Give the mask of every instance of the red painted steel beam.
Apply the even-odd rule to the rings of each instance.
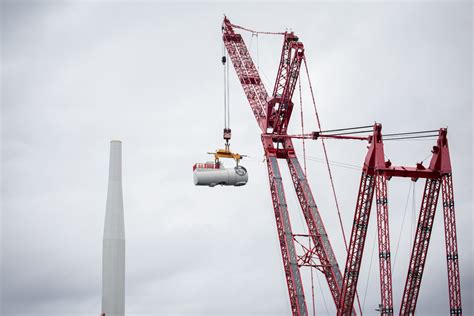
[[[363,174],[356,209],[344,275],[341,299],[338,309],[338,315],[345,315],[353,305],[364,247],[366,235],[366,226],[369,220],[371,201],[365,200],[364,192],[373,188],[366,189],[367,185],[373,186],[373,180],[368,178],[370,176],[375,177],[377,196],[377,225],[378,237],[381,307],[380,311],[382,315],[393,315],[393,300],[390,258],[390,244],[388,214],[388,206],[386,180],[392,177],[400,177],[439,179],[441,174],[439,169],[434,169],[440,163],[436,162],[443,154],[436,146],[433,150],[433,158],[430,164],[431,169],[427,169],[420,163],[416,167],[392,166],[390,161],[385,161],[384,147],[382,135],[382,128],[381,124],[375,124],[363,168]],[[422,260],[419,248],[413,251],[418,261]],[[410,283],[413,287],[411,291],[419,291],[419,284]],[[440,129],[440,139],[444,133]],[[416,302],[416,295],[411,296]]]
[[[326,279],[336,307],[340,299],[340,294],[342,282],[342,276],[326,230],[306,177],[296,156],[294,155],[289,155],[286,159],[288,164],[294,187],[296,191],[298,200],[301,208],[311,236],[315,246],[315,252],[321,264],[321,270]],[[286,142],[291,144],[291,139]]]
[[[374,188],[374,176],[366,173],[362,172],[359,189],[351,235],[343,278],[341,294],[338,308],[337,315],[341,316],[350,315],[353,308],[354,299],[357,288],[357,284],[359,275],[365,241],[369,222],[371,206],[373,198]]]
[[[449,297],[450,307],[450,315],[462,315],[462,308],[460,282],[459,261],[457,242],[455,216],[454,199],[452,179],[452,174],[445,174],[442,179],[443,212],[444,216],[445,238],[446,247],[448,278]]]
[[[426,260],[433,224],[440,187],[441,181],[440,179],[427,179],[422,200],[415,238],[410,259],[409,268],[406,279],[400,311],[400,315],[414,315]]]
[[[225,18],[222,26],[223,34],[223,40],[228,53],[247,98],[253,113],[262,132],[266,132],[266,110],[268,94],[259,75],[241,35],[234,32],[233,27],[229,20]]]
[[[271,100],[267,103],[267,122],[266,127],[269,132],[276,134],[286,134],[293,107],[293,102],[291,101],[299,75],[301,64],[304,57],[304,48],[303,43],[299,42],[297,36],[292,32],[285,32],[281,56],[275,84]]]
[[[439,172],[428,169],[423,169],[415,167],[405,167],[399,166],[401,167],[397,167],[383,168],[377,169],[377,173],[385,176],[389,178],[394,177],[406,177],[415,179],[422,178],[426,178],[435,179],[440,178],[441,174]]]
[[[279,168],[276,156],[272,153],[267,152],[266,157],[272,202],[277,226],[277,230],[282,257],[284,270],[286,279],[292,313],[293,316],[308,315],[307,309],[301,277],[298,264],[298,259],[296,253],[293,236],[282,179]]]
[[[382,126],[379,124],[375,124],[373,130],[373,135],[370,139],[370,145],[364,162],[354,217],[353,223],[344,273],[341,296],[338,306],[338,315],[348,315],[353,307],[354,301],[362,259],[369,221],[372,202],[375,189],[375,179],[378,167],[386,167],[381,130]]]
[[[282,180],[277,160],[279,156],[288,154],[288,149],[284,152],[275,149],[272,142],[262,137],[267,163],[267,168],[269,179],[270,189],[276,222],[279,241],[282,257],[284,270],[289,296],[292,315],[297,316],[308,314],[300,272],[293,237]],[[241,35],[234,32],[233,26],[226,17],[223,23],[223,40],[228,53],[241,84],[246,95],[253,113],[262,132],[266,131],[267,114],[266,111],[268,95],[256,69]]]
[[[418,225],[413,246],[409,269],[402,299],[400,315],[414,314],[416,310],[416,306],[429,244],[430,236],[441,184],[443,188],[443,209],[445,225],[445,237],[447,258],[450,314],[458,315],[462,315],[459,268],[458,257],[453,193],[452,184],[452,173],[450,157],[447,138],[447,130],[443,128],[439,132],[439,136],[437,141],[437,145],[433,147],[433,154],[429,168],[434,171],[439,173],[441,178],[433,179],[427,179],[426,185],[419,217]]]
[[[290,67],[292,55],[292,48],[291,46],[292,42],[298,42],[298,37],[292,32],[284,32],[284,38],[280,60],[279,67],[277,73],[276,79],[272,96],[274,98],[278,97],[282,97],[285,89],[287,85],[289,74],[290,76]]]
[[[377,216],[378,238],[379,260],[380,282],[381,301],[380,314],[383,315],[393,315],[393,300],[392,285],[391,262],[389,227],[388,208],[387,180],[384,175],[377,174],[376,179],[376,198]]]
[[[428,168],[426,168],[419,162],[415,167],[397,166],[392,166],[390,161],[384,161],[383,154],[383,150],[381,151],[382,155],[378,153],[376,166],[374,166],[379,174],[382,174],[389,178],[392,177],[407,177],[415,179],[422,178],[438,179],[443,175],[451,172],[451,165],[448,147],[447,144],[447,130],[443,128],[439,130],[439,134],[436,147],[435,145],[432,150],[433,155]]]

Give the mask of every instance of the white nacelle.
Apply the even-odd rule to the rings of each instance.
[[[225,168],[221,162],[220,166],[216,166],[212,168],[199,168],[204,164],[196,164],[197,168],[195,168],[193,174],[194,184],[198,186],[208,186],[213,187],[217,185],[234,186],[241,186],[246,184],[248,180],[248,174],[246,169],[242,166],[237,166],[233,168]],[[209,166],[209,163],[205,164]]]

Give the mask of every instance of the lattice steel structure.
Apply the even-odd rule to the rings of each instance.
[[[447,130],[443,128],[439,130],[438,140],[432,151],[433,155],[429,167],[425,167],[420,163],[414,167],[392,166],[390,161],[385,161],[381,124],[375,124],[370,146],[364,163],[358,201],[357,202],[343,281],[341,300],[338,309],[338,315],[347,315],[351,313],[357,284],[369,220],[371,204],[374,188],[376,193],[380,281],[381,299],[380,314],[385,315],[394,315],[392,288],[388,213],[387,180],[393,177],[408,177],[415,181],[419,178],[426,178],[426,182],[407,276],[400,309],[400,315],[414,315],[426,260],[440,188],[443,187],[443,203],[445,227],[445,238],[447,255],[450,314],[455,315],[462,315],[459,270],[451,165],[447,139]]]
[[[335,303],[339,301],[342,276],[327,233],[306,177],[296,156],[291,137],[287,137],[287,129],[293,109],[292,98],[299,75],[300,69],[304,56],[304,47],[293,32],[286,32],[282,34],[284,38],[280,63],[273,91],[270,99],[267,93],[241,35],[234,31],[235,26],[225,17],[223,24],[223,39],[225,46],[258,124],[262,132],[261,138],[265,153],[271,192],[283,262],[292,311],[293,315],[307,315],[308,311],[303,288],[288,210],[281,176],[277,159],[284,159],[289,167],[293,184],[314,245],[314,252],[321,263],[317,267],[323,272]]]
[[[460,281],[457,249],[451,169],[445,129],[440,129],[437,146],[433,147],[433,156],[428,169],[419,164],[415,167],[392,167],[390,161],[384,161],[383,141],[380,123],[373,126],[373,135],[369,137],[345,136],[333,134],[324,137],[369,140],[370,144],[363,168],[345,269],[342,275],[321,216],[307,179],[296,155],[292,138],[319,138],[324,136],[317,131],[307,135],[288,135],[287,130],[293,108],[292,97],[299,77],[301,64],[305,61],[304,46],[293,32],[275,33],[283,36],[283,47],[272,95],[268,95],[241,35],[234,31],[238,29],[255,32],[233,24],[225,17],[222,25],[223,41],[261,132],[261,139],[266,159],[270,188],[285,276],[293,315],[309,315],[300,272],[301,265],[315,267],[324,275],[339,315],[355,315],[354,302],[374,192],[376,194],[381,300],[380,314],[391,315],[395,312],[393,306],[390,245],[388,214],[387,181],[392,177],[426,178],[427,182],[414,244],[400,314],[414,314],[428,247],[440,185],[442,183],[448,265],[448,272],[451,313],[461,315]],[[304,249],[304,255],[298,255],[295,246],[296,235],[292,229],[278,160],[285,160],[288,165],[293,185],[309,231],[307,235],[314,245]],[[314,257],[319,261],[315,265]]]

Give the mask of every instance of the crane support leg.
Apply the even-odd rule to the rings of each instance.
[[[380,311],[381,315],[393,315],[393,303],[392,286],[391,263],[389,231],[388,205],[387,188],[387,178],[383,175],[376,175],[376,195],[377,217],[378,236],[379,258],[380,281],[381,297],[381,306]]]
[[[445,236],[447,260],[448,279],[450,310],[450,315],[462,315],[459,265],[457,244],[456,227],[455,217],[454,200],[452,178],[452,174],[447,174],[442,177],[442,187],[443,207],[445,231]]]
[[[419,218],[414,242],[404,291],[400,311],[400,315],[414,315],[421,283],[422,277],[427,255],[430,238],[441,184],[441,180],[439,178],[435,179],[427,179],[426,182],[420,210]]]
[[[288,210],[280,171],[276,157],[267,154],[267,165],[273,206],[275,215],[280,246],[282,254],[285,276],[287,283],[291,307],[293,316],[306,316],[308,314],[301,277],[298,265],[292,230]]]
[[[340,291],[342,283],[342,276],[333,250],[321,217],[306,177],[297,158],[291,157],[287,159],[292,179],[297,195],[303,213],[316,249],[316,253],[321,264],[323,273],[327,281],[336,306],[340,296]]]
[[[340,301],[338,305],[338,316],[346,315],[350,315],[354,301],[362,257],[366,237],[374,191],[374,184],[375,176],[362,172],[353,225],[344,274]]]

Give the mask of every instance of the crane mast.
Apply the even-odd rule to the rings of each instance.
[[[275,33],[284,37],[278,72],[271,97],[267,92],[242,37],[235,29],[249,30],[233,24],[225,17],[222,25],[223,41],[261,132],[261,139],[265,155],[271,195],[291,309],[294,316],[309,315],[299,267],[306,266],[318,269],[324,275],[339,316],[355,315],[354,304],[374,193],[376,197],[376,211],[378,238],[380,285],[380,306],[379,311],[381,315],[394,315],[393,301],[387,183],[392,177],[410,178],[414,181],[420,178],[426,179],[425,186],[400,309],[400,315],[414,315],[426,260],[440,189],[442,193],[450,309],[450,315],[462,315],[460,280],[451,164],[445,127],[438,130],[437,142],[428,168],[419,163],[415,167],[393,166],[390,160],[385,161],[382,125],[377,123],[373,125],[372,135],[365,137],[347,135],[350,128],[329,131],[343,131],[343,134],[316,132],[299,135],[288,135],[287,130],[293,108],[292,97],[299,77],[301,64],[305,61],[304,46],[293,32]],[[342,275],[320,213],[306,176],[300,164],[293,145],[293,138],[309,138],[325,138],[368,140],[370,145],[363,165],[350,240],[343,274]],[[313,245],[306,249],[302,256],[297,254],[295,243],[297,235],[293,233],[278,160],[284,160],[288,166],[296,195],[308,229],[307,237],[311,239]],[[317,259],[318,264],[312,264],[312,258]],[[420,132],[398,134],[416,134]]]

